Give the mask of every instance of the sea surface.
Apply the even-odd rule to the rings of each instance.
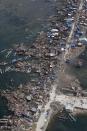
[[[8,48],[13,46],[14,44],[21,43],[29,44],[33,41],[39,31],[46,29],[48,19],[50,15],[53,15],[53,9],[54,11],[53,3],[52,1],[46,0],[0,0],[0,49]]]

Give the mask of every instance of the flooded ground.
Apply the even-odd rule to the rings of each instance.
[[[84,115],[80,114],[82,115],[77,116],[76,119],[78,121],[74,122],[73,122],[69,120],[60,121],[57,116],[55,118],[52,122],[49,127],[46,131],[78,131],[76,130],[81,131],[87,131],[87,115],[86,114]]]
[[[0,97],[0,118],[1,118],[6,115],[7,115],[7,116],[11,114],[12,112],[8,110],[7,103],[8,103],[6,98],[4,97]]]
[[[83,62],[83,66],[80,68],[78,68],[72,67],[72,72],[75,76],[76,74],[76,76],[79,80],[82,88],[85,89],[87,89],[87,49],[79,56],[79,60],[80,58]]]

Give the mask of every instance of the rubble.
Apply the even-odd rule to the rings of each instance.
[[[47,33],[41,32],[40,33],[35,42],[32,46],[26,47],[24,47],[22,43],[14,49],[13,48],[11,53],[12,57],[11,61],[6,64],[8,65],[5,65],[5,72],[14,70],[14,71],[19,72],[23,72],[31,74],[29,75],[38,74],[39,77],[38,77],[34,79],[34,75],[33,77],[30,81],[30,82],[25,85],[21,85],[18,89],[11,92],[9,91],[2,92],[2,96],[4,96],[8,99],[10,108],[14,113],[14,118],[11,119],[15,121],[14,128],[15,129],[19,126],[21,130],[27,128],[32,131],[32,128],[33,124],[37,122],[40,115],[46,102],[49,100],[49,93],[51,89],[51,84],[54,80],[54,68],[55,70],[59,61],[59,57],[61,59],[60,55],[68,49],[70,51],[67,55],[67,59],[65,61],[66,64],[72,63],[71,55],[75,57],[73,59],[77,57],[79,53],[81,53],[85,48],[83,44],[84,43],[83,41],[87,42],[87,38],[86,37],[84,32],[83,34],[83,26],[87,25],[82,23],[85,23],[86,16],[84,12],[85,12],[85,8],[82,12],[83,15],[84,13],[84,18],[81,14],[80,19],[82,19],[82,22],[78,21],[72,40],[73,41],[66,46],[67,38],[72,27],[75,18],[75,14],[76,14],[79,1],[71,0],[72,1],[67,1],[67,4],[64,10],[61,10],[57,12],[57,16],[53,17],[53,20],[51,20],[51,27],[48,31]],[[83,62],[80,60],[75,61],[75,66],[83,67]],[[61,17],[59,22],[57,18],[59,14],[64,14],[63,19],[63,21]],[[1,69],[0,72],[3,73],[2,71]],[[9,54],[6,56],[9,57]],[[62,67],[63,66],[59,67],[62,68]],[[78,54],[77,51],[79,52]]]

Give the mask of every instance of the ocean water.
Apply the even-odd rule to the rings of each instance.
[[[54,10],[53,3],[55,3],[51,0],[52,1],[44,0],[0,0],[0,49],[8,48],[9,47],[13,46],[13,44],[22,43],[30,44],[34,39],[39,31],[46,29],[48,19],[50,15],[53,15]]]

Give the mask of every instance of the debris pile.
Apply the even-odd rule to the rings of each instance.
[[[0,70],[1,74],[12,71],[29,73],[30,75],[38,73],[38,77],[34,79],[34,75],[33,77],[30,81],[30,82],[25,85],[20,85],[17,90],[12,91],[12,92],[8,90],[1,93],[3,97],[4,96],[8,99],[10,108],[14,113],[14,117],[12,117],[12,120],[14,120],[13,125],[14,129],[19,130],[17,131],[26,130],[33,130],[33,126],[36,126],[33,124],[37,123],[39,117],[41,112],[43,111],[45,103],[50,100],[49,99],[49,94],[51,89],[51,85],[52,83],[55,79],[56,75],[55,76],[56,69],[60,63],[61,58],[61,54],[67,52],[65,56],[65,63],[70,64],[72,60],[76,58],[85,48],[85,46],[87,42],[86,33],[84,29],[84,26],[86,26],[86,7],[87,1],[84,2],[84,9],[78,11],[79,0],[70,0],[72,1],[67,0],[66,8],[65,6],[64,9],[60,10],[56,8],[57,12],[56,16],[52,17],[50,25],[50,29],[48,29],[47,33],[41,32],[40,33],[35,42],[35,43],[30,46],[26,47],[23,46],[23,44],[18,46],[14,49],[14,48],[9,51],[5,50],[0,53],[7,52],[6,58],[11,57],[10,61],[6,61],[0,64],[1,66],[5,66],[5,67],[4,71]],[[72,28],[75,23],[74,35],[70,38],[68,40],[68,37]],[[76,61],[76,66],[77,66],[81,67],[83,63],[80,60]],[[80,15],[80,20],[78,16],[77,22],[76,20],[75,22],[77,14]],[[60,66],[61,70],[63,70],[61,64]],[[61,18],[58,17],[60,14]],[[62,15],[63,13],[63,17],[62,19]]]

